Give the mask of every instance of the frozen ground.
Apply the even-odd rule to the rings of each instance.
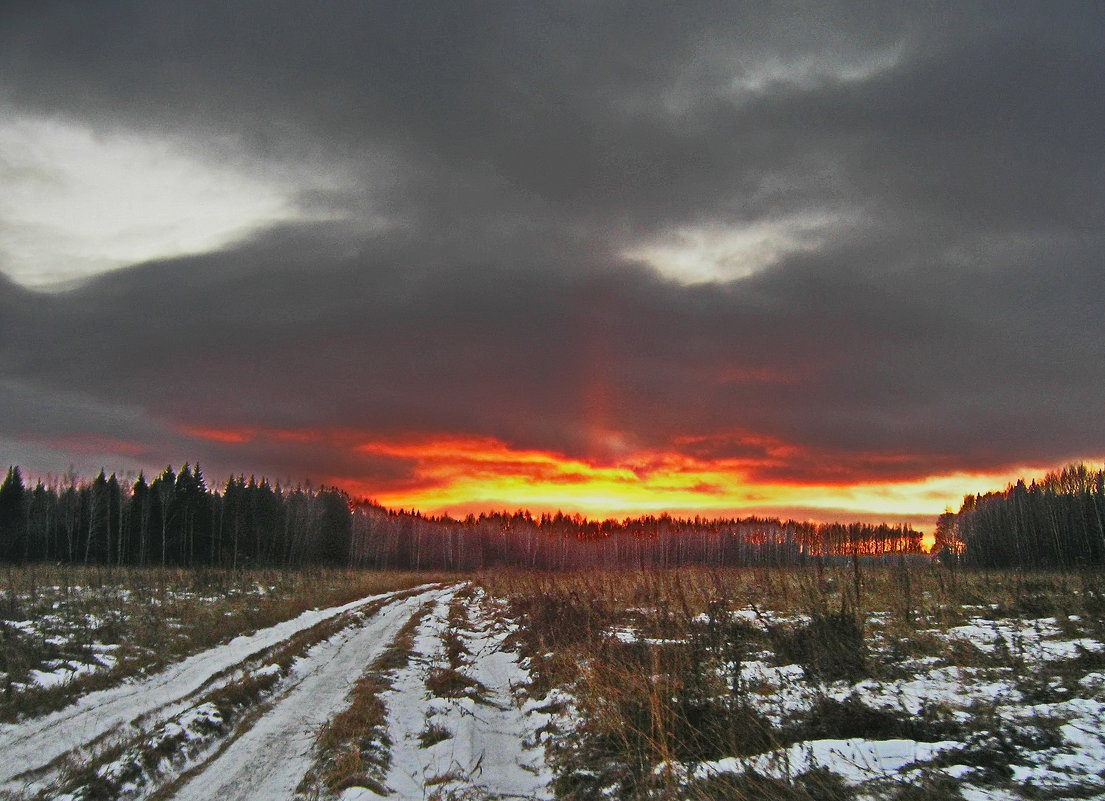
[[[480,590],[458,585],[374,596],[344,606],[314,612],[199,654],[160,674],[107,691],[89,694],[69,709],[0,730],[4,784],[0,797],[58,800],[173,798],[182,801],[264,801],[295,798],[317,765],[316,737],[320,729],[346,707],[351,686],[394,641],[400,630],[431,602],[415,633],[410,661],[386,674],[387,739],[383,744],[388,797],[403,801],[461,794],[482,798],[548,798],[551,776],[537,730],[551,720],[523,696],[530,677],[506,643],[511,630],[493,601]],[[261,682],[273,680],[246,711],[229,720],[214,699],[240,682]],[[340,623],[284,667],[277,650],[325,620]],[[451,671],[460,690],[432,690],[434,678]],[[350,787],[341,794],[347,800],[378,797],[368,788]]]
[[[293,679],[258,720],[223,751],[203,765],[173,797],[181,801],[249,801],[253,799],[290,799],[312,763],[311,752],[315,732],[340,709],[353,681],[367,663],[374,659],[419,606],[427,600],[428,594],[421,594],[404,600],[385,609],[360,626],[353,626],[313,648],[296,664]]]
[[[344,606],[315,611],[204,652],[150,677],[86,696],[66,710],[0,728],[0,798],[118,799],[173,798],[183,801],[254,801],[297,798],[318,764],[317,732],[350,704],[347,695],[359,677],[378,669],[386,735],[377,738],[379,782],[339,788],[340,801],[455,799],[550,799],[561,771],[591,771],[593,764],[565,764],[563,744],[586,735],[573,702],[587,689],[566,684],[531,699],[529,665],[549,655],[517,653],[511,644],[516,628],[501,600],[467,584],[372,596]],[[913,631],[892,630],[887,615],[871,615],[864,636],[871,671],[863,679],[813,679],[800,664],[787,664],[762,636],[738,661],[703,661],[701,670],[717,670],[723,692],[751,706],[780,738],[761,753],[662,763],[655,768],[683,785],[751,775],[787,781],[816,771],[831,772],[856,800],[906,797],[902,792],[928,787],[926,798],[1005,801],[1076,798],[1105,799],[1105,647],[1085,619],[1009,618],[980,607],[950,627],[920,620]],[[231,720],[213,699],[236,680],[272,682]],[[629,622],[606,630],[612,642],[663,650],[687,647],[685,638],[649,636]],[[390,669],[372,667],[407,623],[419,620],[406,662]],[[739,609],[731,619],[752,626],[806,626],[811,618]],[[334,622],[285,665],[273,652],[324,621]],[[114,790],[105,795],[63,771],[83,761]],[[925,646],[903,650],[902,637],[914,637]],[[134,781],[134,766],[145,764],[149,774]]]
[[[74,705],[49,715],[18,724],[0,726],[0,791],[30,793],[48,788],[53,778],[51,763],[65,755],[88,750],[105,739],[122,739],[139,736],[184,713],[194,703],[193,696],[201,687],[210,688],[231,674],[229,670],[250,657],[324,621],[401,593],[390,593],[358,600],[340,607],[306,612],[293,619],[200,653],[157,674],[110,689],[86,695]],[[400,603],[401,614],[409,615],[410,600]]]
[[[8,590],[0,617],[0,631],[7,657],[0,664],[0,682],[7,693],[17,695],[67,685],[73,688],[81,680],[97,674],[110,681],[107,675],[121,658],[141,661],[141,655],[151,653],[151,649],[127,640],[126,633],[135,622],[125,618],[129,613],[141,619],[154,614],[162,631],[160,646],[170,645],[175,653],[192,641],[192,620],[186,618],[190,609],[220,607],[238,611],[272,602],[285,588],[263,584],[230,586],[202,593],[180,587],[145,586],[135,590],[99,581],[90,586],[66,585],[23,586],[20,593]]]
[[[1082,623],[1076,616],[1061,623],[1054,618],[1019,619],[975,617],[963,626],[919,630],[941,655],[892,660],[889,640],[881,634],[879,616],[869,621],[870,659],[894,677],[853,681],[811,681],[799,665],[780,665],[770,652],[727,669],[737,671],[749,703],[782,732],[797,721],[816,721],[818,710],[836,711],[845,719],[829,724],[858,728],[868,725],[930,729],[928,740],[879,735],[808,739],[761,754],[676,766],[682,776],[700,778],[751,771],[763,776],[790,778],[814,769],[826,769],[842,777],[859,797],[884,798],[905,787],[944,780],[966,799],[1105,798],[1105,675],[1095,666],[1105,664],[1105,644],[1092,637],[1068,635]],[[956,733],[956,737],[939,737],[939,731]],[[610,633],[624,640],[624,630]]]
[[[530,678],[518,662],[518,655],[503,647],[509,631],[491,607],[492,601],[477,589],[472,599],[462,599],[456,615],[448,617],[449,605],[442,600],[420,625],[414,643],[415,658],[393,678],[391,691],[383,695],[388,709],[388,725],[391,741],[391,766],[384,783],[397,801],[420,801],[435,792],[441,797],[466,793],[481,798],[546,798],[551,777],[535,732],[549,722],[549,716],[537,711],[521,692]],[[434,695],[429,688],[433,672],[453,670],[445,651],[442,634],[456,637],[463,646],[456,670],[467,679],[456,682],[465,689],[443,696]],[[347,789],[342,801],[359,801],[376,797],[370,790]]]

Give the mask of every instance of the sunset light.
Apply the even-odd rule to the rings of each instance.
[[[1010,483],[1024,475],[1042,474],[1043,468],[1024,467],[986,473],[961,472],[896,481],[856,481],[844,483],[765,481],[754,476],[764,465],[753,460],[699,459],[677,451],[639,451],[604,464],[545,451],[513,448],[492,436],[414,435],[404,438],[374,438],[348,431],[332,432],[189,429],[192,435],[224,443],[241,443],[253,440],[295,441],[336,448],[351,448],[358,456],[395,458],[406,463],[405,476],[397,481],[335,474],[324,478],[354,494],[392,508],[415,509],[428,514],[461,516],[472,513],[526,509],[534,513],[562,511],[597,519],[669,513],[676,516],[729,517],[756,515],[819,521],[867,520],[905,523],[930,532],[938,514],[948,508],[957,508],[964,496]],[[777,443],[768,449],[776,459],[794,452]],[[675,446],[691,444],[695,438],[682,438]]]
[[[647,2],[398,1],[0,2],[0,798],[195,801],[505,799],[536,801],[700,801],[704,799],[1105,799],[1105,1]]]
[[[953,3],[945,14],[893,2],[875,14],[820,4],[810,24],[770,5],[700,5],[691,10],[581,4],[342,4],[301,16],[235,2],[191,13],[144,4],[92,9],[21,4],[0,27],[0,175],[0,462],[48,484],[114,474],[125,484],[198,463],[210,490],[241,478],[286,487],[338,487],[354,498],[437,516],[515,510],[619,518],[638,515],[908,524],[927,531],[965,498],[1105,455],[1102,237],[1101,123],[1096,104],[1101,20],[1093,3],[1054,12],[1016,3],[996,29],[992,10]]]

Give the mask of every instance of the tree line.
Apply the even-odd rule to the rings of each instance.
[[[211,491],[200,467],[186,464],[177,472],[170,466],[149,483],[141,473],[132,485],[102,471],[91,481],[80,481],[74,474],[47,484],[39,480],[33,488],[25,487],[19,467],[10,467],[0,489],[0,560],[11,563],[43,561],[82,564],[242,567],[247,565],[300,566],[311,564],[345,565],[348,561],[351,517],[348,498],[336,488],[280,488],[263,479],[232,477],[221,490]]]
[[[684,566],[791,565],[817,560],[923,554],[922,534],[906,526],[813,523],[753,517],[728,519],[677,518],[666,515],[595,521],[577,515],[498,512],[460,518],[425,516],[413,510],[389,510],[368,501],[355,501],[338,488],[282,487],[265,479],[234,477],[212,490],[199,466],[185,464],[178,472],[169,467],[149,482],[142,473],[132,484],[102,472],[89,482],[72,475],[26,487],[19,467],[10,467],[0,489],[0,560],[10,563],[50,561],[58,563],[227,567],[331,565],[381,569],[471,570],[492,567],[563,569],[602,566],[643,568]]]
[[[872,558],[923,554],[922,533],[905,526],[853,524],[823,524],[754,517],[731,519],[677,518],[666,515],[597,521],[562,513],[534,515],[524,511],[487,513],[458,520],[446,517],[427,517],[412,511],[390,511],[371,504],[360,504],[353,518],[352,564],[363,567],[417,569],[472,569],[499,567],[557,570],[597,567],[662,568],[685,566],[797,565],[819,559]]]
[[[1026,483],[1022,478],[1004,490],[965,496],[958,513],[946,512],[937,522],[935,548],[945,561],[958,561],[973,567],[1062,569],[1105,566],[1105,469],[1094,470],[1083,464],[1073,464]]]

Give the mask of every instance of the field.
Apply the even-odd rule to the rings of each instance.
[[[1105,798],[1105,579],[1096,573],[973,573],[930,565],[840,566],[810,568],[450,575],[325,571],[303,573],[12,568],[3,577],[0,728],[0,796],[12,799],[491,799],[758,799],[835,801],[849,799],[1031,799]]]

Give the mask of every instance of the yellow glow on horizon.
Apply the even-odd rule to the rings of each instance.
[[[573,458],[549,451],[514,447],[494,437],[457,434],[418,434],[381,438],[357,431],[195,427],[181,430],[189,435],[229,445],[265,440],[311,444],[366,456],[401,459],[405,475],[384,481],[349,474],[313,477],[390,508],[413,509],[431,515],[527,510],[534,514],[562,512],[598,519],[667,514],[683,517],[740,517],[754,515],[819,521],[907,523],[931,536],[937,516],[947,509],[958,510],[964,495],[1002,489],[1019,478],[1043,475],[1050,469],[1032,465],[997,471],[964,471],[905,480],[839,480],[835,482],[766,481],[755,478],[769,467],[782,467],[803,456],[799,447],[743,432],[738,435],[742,444],[754,444],[762,456],[743,459],[695,457],[677,451],[633,450],[604,462]],[[907,456],[875,455],[871,462],[894,467]],[[673,444],[683,449],[709,444],[703,438],[686,437]]]
[[[676,453],[639,452],[610,464],[595,464],[542,451],[515,450],[494,438],[446,437],[398,442],[364,443],[357,449],[363,453],[400,456],[413,460],[414,486],[364,493],[388,508],[413,508],[428,514],[465,514],[470,512],[526,509],[534,513],[562,511],[598,519],[667,513],[688,516],[720,517],[759,514],[821,520],[842,520],[884,518],[889,522],[906,522],[931,533],[935,518],[947,508],[958,509],[964,495],[1001,488],[1022,476],[1041,472],[1038,467],[996,472],[963,472],[904,481],[874,481],[845,484],[761,482],[748,479],[748,467],[732,460],[699,460]]]

